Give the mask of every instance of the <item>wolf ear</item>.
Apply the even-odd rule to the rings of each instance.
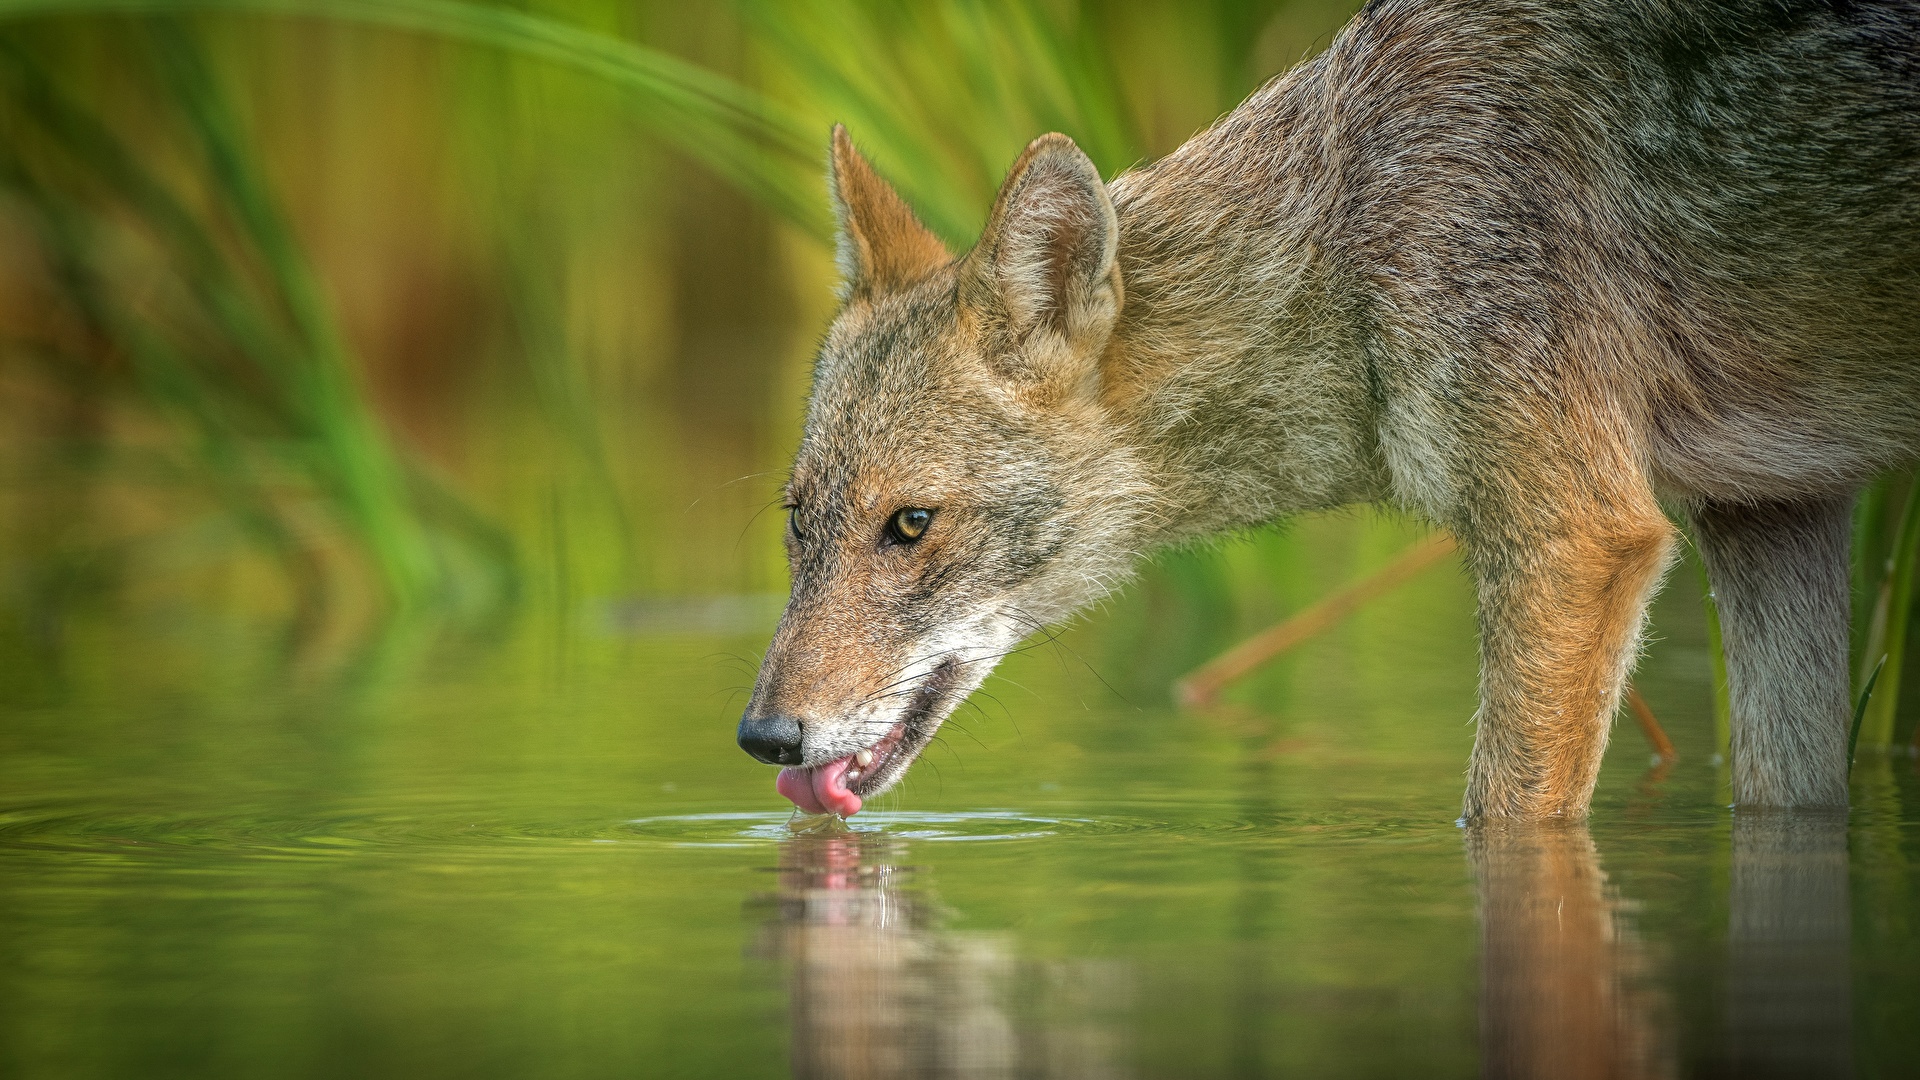
[[[1096,167],[1068,136],[1050,133],[1031,142],[1003,184],[979,244],[968,257],[967,300],[997,307],[1025,365],[1040,367],[1032,375],[1091,378],[1120,311],[1124,295],[1117,258],[1118,227],[1115,209]],[[1070,371],[1045,370],[1065,364]]]
[[[920,223],[904,200],[854,147],[844,127],[837,124],[832,129],[829,176],[837,222],[836,259],[842,276],[842,299],[870,291],[892,288],[914,283],[953,259],[941,241]]]

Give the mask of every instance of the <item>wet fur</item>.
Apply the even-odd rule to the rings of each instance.
[[[1662,504],[1692,524],[1722,606],[1733,687],[1736,800],[1777,806],[1845,803],[1846,521],[1853,494],[1873,473],[1912,460],[1920,433],[1920,15],[1915,3],[1616,0],[1590,4],[1375,0],[1331,44],[1166,158],[1104,184],[1065,137],[1038,139],[1010,174],[979,245],[952,259],[839,134],[833,156],[847,301],[822,349],[792,484],[794,592],[749,708],[801,716],[810,765],[876,740],[905,705],[876,689],[953,664],[934,712],[942,718],[1019,639],[1106,594],[1145,550],[1308,510],[1382,500],[1422,513],[1459,536],[1481,600],[1482,697],[1465,805],[1467,815],[1583,815],[1651,597],[1674,554],[1676,532]],[[902,506],[936,508],[934,525],[919,545],[886,545],[883,522]]]

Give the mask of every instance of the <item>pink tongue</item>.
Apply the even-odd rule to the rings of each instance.
[[[812,769],[783,768],[776,781],[776,791],[806,812],[812,814],[834,813],[844,818],[858,813],[862,806],[862,799],[847,789],[845,775],[851,764],[851,758],[844,758]]]

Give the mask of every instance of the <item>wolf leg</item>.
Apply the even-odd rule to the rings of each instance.
[[[1638,647],[1646,607],[1671,558],[1673,530],[1648,492],[1609,504],[1557,510],[1552,524],[1464,539],[1480,592],[1482,667],[1481,703],[1464,807],[1466,816],[1582,816],[1586,813],[1615,710]]]
[[[1690,514],[1721,618],[1732,708],[1733,795],[1737,804],[1779,806],[1844,806],[1847,800],[1849,558],[1852,497],[1747,506],[1707,503]]]

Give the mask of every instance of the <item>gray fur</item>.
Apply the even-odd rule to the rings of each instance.
[[[1741,718],[1732,736],[1734,798],[1737,803],[1782,806],[1844,805],[1847,800],[1847,742],[1850,714],[1848,683],[1850,498],[1767,505],[1706,505],[1691,512],[1696,539],[1709,572],[1720,617],[1734,714]]]

